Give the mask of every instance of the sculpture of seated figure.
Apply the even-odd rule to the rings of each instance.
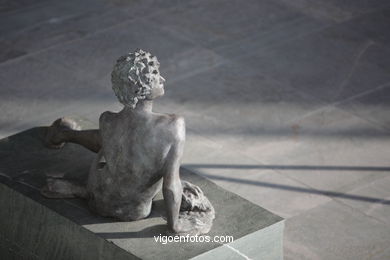
[[[92,210],[103,216],[114,217],[124,221],[130,221],[146,218],[151,212],[152,200],[162,188],[167,215],[167,220],[169,232],[179,234],[204,234],[210,230],[215,214],[212,206],[199,187],[187,182],[180,180],[179,170],[185,139],[185,123],[182,117],[172,114],[161,114],[152,112],[152,105],[154,99],[164,94],[164,78],[160,76],[159,63],[156,57],[142,50],[137,50],[118,59],[112,73],[112,87],[118,99],[125,106],[119,113],[107,112],[102,113],[99,120],[99,130],[80,130],[76,122],[69,118],[59,118],[48,129],[45,139],[45,144],[51,148],[60,148],[67,142],[77,143],[96,153],[96,159],[92,162],[86,186],[62,179],[47,179],[47,185],[40,191],[45,196],[51,198],[68,198],[79,197],[87,199]]]

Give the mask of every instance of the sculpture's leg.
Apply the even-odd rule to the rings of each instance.
[[[41,190],[41,194],[49,198],[77,198],[75,197],[83,198],[87,198],[88,194],[86,189],[85,187],[67,180],[49,178],[48,180],[47,178],[47,183]]]
[[[46,146],[57,149],[63,147],[64,144],[68,142],[79,144],[94,152],[98,152],[101,148],[101,140],[99,130],[81,130],[80,126],[72,119],[64,117],[56,120],[48,129],[44,141]],[[73,198],[78,197],[87,199],[88,193],[85,187],[67,180],[61,179],[55,179],[49,178],[46,185],[41,190],[41,194],[49,198]]]
[[[101,147],[101,139],[100,134],[98,129],[90,130],[81,130],[77,123],[73,120],[69,118],[64,117],[56,120],[48,129],[45,138],[45,144],[50,148],[61,148],[67,142],[75,143],[81,145],[90,150],[97,153]]]

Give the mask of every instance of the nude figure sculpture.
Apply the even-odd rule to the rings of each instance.
[[[168,232],[176,234],[204,234],[210,230],[215,215],[214,208],[199,187],[188,182],[180,180],[179,169],[185,141],[185,123],[182,117],[172,114],[161,114],[152,112],[153,99],[164,95],[164,79],[160,74],[159,69],[160,65],[156,57],[140,49],[118,58],[111,75],[112,87],[118,99],[125,106],[119,113],[107,112],[102,113],[99,120],[99,129],[93,130],[81,130],[75,121],[69,118],[59,118],[48,129],[45,139],[45,144],[51,148],[60,148],[67,142],[77,143],[98,154],[91,165],[86,186],[82,186],[65,179],[48,179],[46,184],[40,192],[45,196],[51,198],[69,198],[80,197],[88,200],[89,206],[93,211],[103,216],[114,217],[124,221],[131,221],[146,218],[151,212],[153,198],[162,189],[167,215]]]

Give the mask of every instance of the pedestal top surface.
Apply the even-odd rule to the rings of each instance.
[[[172,243],[164,244],[155,241],[154,236],[165,235],[166,227],[164,204],[161,191],[154,200],[152,212],[148,218],[142,220],[130,222],[121,222],[115,219],[101,217],[90,212],[85,201],[77,199],[48,199],[41,196],[39,190],[45,184],[45,180],[48,176],[76,180],[84,183],[91,163],[95,154],[78,145],[67,144],[60,150],[47,149],[42,142],[46,127],[36,127],[0,140],[0,182],[18,191],[28,197],[42,204],[90,231],[141,258],[152,258],[156,257],[165,258],[190,258],[222,245],[218,243]],[[215,208],[216,216],[212,229],[208,235],[212,237],[217,236],[232,236],[235,240],[281,221],[281,218],[229,191],[224,190],[212,182],[181,167],[181,178],[200,186]],[[83,128],[93,128],[93,125],[80,119]]]

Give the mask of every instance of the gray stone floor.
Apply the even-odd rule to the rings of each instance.
[[[206,176],[220,185],[287,219],[284,243],[285,259],[390,259],[390,251],[390,2],[386,0],[297,0],[200,0],[196,1],[154,0],[86,0],[82,1],[19,0],[0,1],[0,138],[39,125],[47,125],[59,116],[78,115],[96,121],[102,111],[120,109],[111,90],[109,75],[115,58],[140,46],[160,57],[162,74],[167,78],[166,96],[156,101],[155,111],[180,113],[186,117],[188,139],[183,166]]]

